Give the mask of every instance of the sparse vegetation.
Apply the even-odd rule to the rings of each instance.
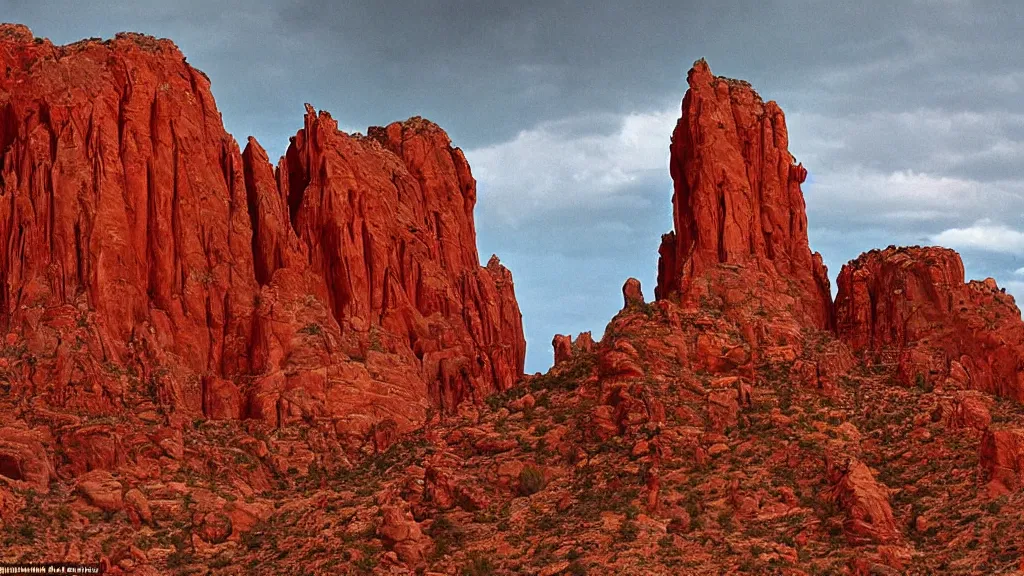
[[[518,489],[520,494],[524,496],[529,496],[541,491],[544,488],[545,480],[543,471],[537,467],[532,465],[525,465],[522,469],[519,475],[519,480]]]

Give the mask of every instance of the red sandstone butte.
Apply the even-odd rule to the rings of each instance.
[[[997,287],[994,280],[965,282],[963,262],[955,251],[943,248],[889,248],[866,253],[843,267],[838,278],[838,293],[835,306],[838,336],[854,350],[874,353],[877,361],[897,365],[899,378],[907,385],[923,384],[940,385],[950,388],[970,388],[1024,401],[1024,323],[1012,297]]]
[[[328,114],[308,107],[304,123],[275,170],[257,141],[250,139],[243,154],[223,126],[205,75],[190,66],[174,43],[137,34],[120,34],[110,41],[86,40],[63,47],[38,39],[22,25],[0,26],[0,251],[0,319],[16,345],[23,343],[36,360],[20,374],[16,389],[55,405],[104,414],[142,401],[136,381],[152,383],[156,401],[177,411],[220,418],[255,417],[281,424],[297,418],[327,418],[342,431],[363,433],[375,422],[392,418],[403,428],[421,420],[429,404],[447,409],[511,386],[522,374],[526,346],[510,273],[495,258],[481,267],[475,241],[476,184],[463,154],[436,125],[418,118],[370,130],[370,137],[344,134]]]
[[[800,326],[822,329],[831,327],[831,298],[826,269],[820,256],[809,249],[805,205],[800,186],[808,173],[788,152],[788,136],[783,112],[774,101],[764,102],[748,83],[713,75],[705,60],[697,61],[687,75],[689,87],[682,104],[682,114],[673,133],[670,151],[670,168],[674,184],[673,207],[674,231],[663,236],[660,253],[656,299],[678,295],[684,302],[697,303],[703,298],[718,296],[738,302],[745,283],[761,284],[757,292],[772,295],[771,308],[790,314]],[[731,280],[729,271],[741,271],[742,280]]]

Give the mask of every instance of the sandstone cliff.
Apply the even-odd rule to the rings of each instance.
[[[976,389],[1024,402],[1024,322],[1012,296],[997,287],[994,280],[965,282],[963,263],[957,253],[945,248],[890,248],[868,252],[844,266],[838,278],[838,294],[835,307],[838,335],[855,350],[869,352],[873,363],[895,366],[899,378],[904,384]]]
[[[172,42],[135,34],[56,47],[21,26],[5,25],[0,31],[0,238],[0,321],[22,350],[16,384],[22,395],[43,397],[51,406],[107,414],[150,401],[171,410],[217,417],[255,417],[275,422],[318,419],[333,423],[340,434],[365,434],[372,424],[390,419],[404,429],[422,420],[429,405],[444,409],[510,387],[522,373],[526,347],[510,274],[496,259],[480,267],[474,228],[475,183],[464,157],[439,127],[419,118],[370,130],[370,137],[342,133],[328,114],[308,107],[304,124],[275,170],[257,141],[251,139],[243,153],[224,129],[205,75],[190,66]]]
[[[788,153],[788,134],[783,113],[775,101],[764,102],[748,83],[714,76],[704,60],[696,62],[686,77],[690,88],[683,99],[681,116],[671,137],[670,168],[674,183],[673,208],[674,231],[662,237],[656,294],[658,300],[676,295],[686,302],[699,303],[703,298],[724,297],[735,307],[746,297],[742,292],[755,290],[774,299],[765,304],[780,314],[790,316],[801,326],[820,329],[831,328],[831,297],[827,273],[820,256],[809,251],[805,205],[800,186],[808,172]]]

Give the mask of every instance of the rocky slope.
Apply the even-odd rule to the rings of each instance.
[[[1,85],[4,193],[14,226],[2,230],[29,262],[2,256],[10,326],[0,358],[0,515],[4,560],[101,562],[116,574],[977,574],[1012,573],[1023,565],[1018,535],[1024,531],[1024,412],[1019,402],[1020,311],[991,281],[965,284],[959,257],[942,249],[893,249],[869,253],[843,268],[834,311],[823,264],[808,246],[801,184],[805,171],[788,155],[783,113],[741,82],[713,76],[705,61],[695,63],[671,148],[675,230],[662,242],[656,300],[648,303],[634,278],[623,285],[623,306],[600,338],[554,336],[555,365],[547,374],[522,377],[522,334],[508,274],[495,260],[480,268],[472,236],[473,184],[464,159],[437,127],[418,119],[371,130],[367,137],[342,134],[328,115],[311,110],[276,171],[254,140],[240,153],[220,127],[204,82],[169,43],[136,36],[59,48],[33,39],[23,27],[0,32],[0,56],[11,65]],[[59,104],[112,81],[148,105],[62,109]],[[164,198],[170,190],[173,219],[154,225],[135,208]],[[143,187],[125,184],[129,155],[141,161]],[[185,273],[194,257],[211,270],[198,285]],[[61,114],[90,118],[81,141]],[[186,119],[192,101],[205,103],[202,128]],[[94,227],[100,213],[122,228]],[[55,185],[83,176],[57,198]]]

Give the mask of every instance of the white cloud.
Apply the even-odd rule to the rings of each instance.
[[[850,234],[872,229],[880,247],[894,243],[929,243],[946,230],[966,230],[984,219],[999,219],[1012,229],[1024,226],[1017,216],[1024,213],[1024,126],[1024,115],[1010,112],[951,111],[939,108],[921,108],[898,111],[877,111],[864,114],[837,116],[801,110],[788,115],[791,149],[811,173],[804,187],[811,228],[825,227]],[[969,238],[951,233],[942,238],[965,247]],[[973,238],[971,246],[985,244],[985,239]],[[1002,255],[1011,250],[1011,242],[1002,246]]]
[[[618,118],[614,130],[604,133],[594,132],[593,127],[607,121],[606,117],[578,117],[556,122],[545,123],[531,129],[522,131],[512,140],[478,149],[467,150],[466,154],[481,188],[481,209],[493,212],[507,223],[513,224],[529,215],[586,204],[592,206],[614,201],[628,204],[629,198],[622,198],[623,191],[632,186],[662,180],[668,188],[668,149],[671,130],[679,113],[677,107],[661,112],[634,113]]]
[[[1014,297],[1019,309],[1024,303],[1024,282],[1011,280],[999,284],[1005,288],[1007,292],[1014,296]]]
[[[1024,254],[1024,232],[1016,230],[1002,224],[997,224],[988,219],[984,219],[977,222],[970,227],[949,229],[933,236],[933,241],[938,244],[954,248],[965,249],[976,249],[992,252],[1012,254]],[[1020,269],[1014,273],[1021,273]]]
[[[1024,173],[1004,173],[1009,167],[1024,165],[1024,143],[1017,139],[1024,133],[1024,115],[1005,113],[950,112],[938,109],[919,109],[910,111],[873,113],[854,117],[831,117],[819,114],[797,112],[789,115],[790,140],[794,154],[811,172],[804,187],[811,227],[860,228],[868,225],[925,238],[951,227],[964,227],[979,220],[1009,213],[1024,213]],[[611,118],[616,128],[602,133],[578,129],[608,123],[608,116],[579,116],[526,129],[510,141],[466,151],[481,188],[481,209],[513,226],[525,216],[580,205],[630,205],[623,192],[638,184],[670,185],[667,167],[669,136],[679,114],[677,103],[663,110]]]
[[[1020,276],[1024,276],[1024,267],[1023,267],[1016,269],[1014,272],[1015,275]]]
[[[798,111],[788,115],[791,146],[795,155],[811,170],[849,170],[856,167],[887,173],[912,169],[916,172],[972,179],[995,180],[1005,177],[1021,178],[1019,167],[1024,161],[1024,114],[996,111],[981,113],[973,111],[954,112],[938,108],[919,108],[905,111],[879,111],[863,114],[839,116],[805,111]]]
[[[993,214],[993,206],[1002,206],[1008,209],[1024,208],[1021,192],[1024,184],[1017,182],[983,183],[971,179],[937,175],[907,170],[886,173],[858,167],[836,171],[812,172],[813,178],[803,186],[811,218],[810,226],[851,223],[857,228],[866,224],[881,225],[896,223],[935,228],[950,220],[971,222]]]

